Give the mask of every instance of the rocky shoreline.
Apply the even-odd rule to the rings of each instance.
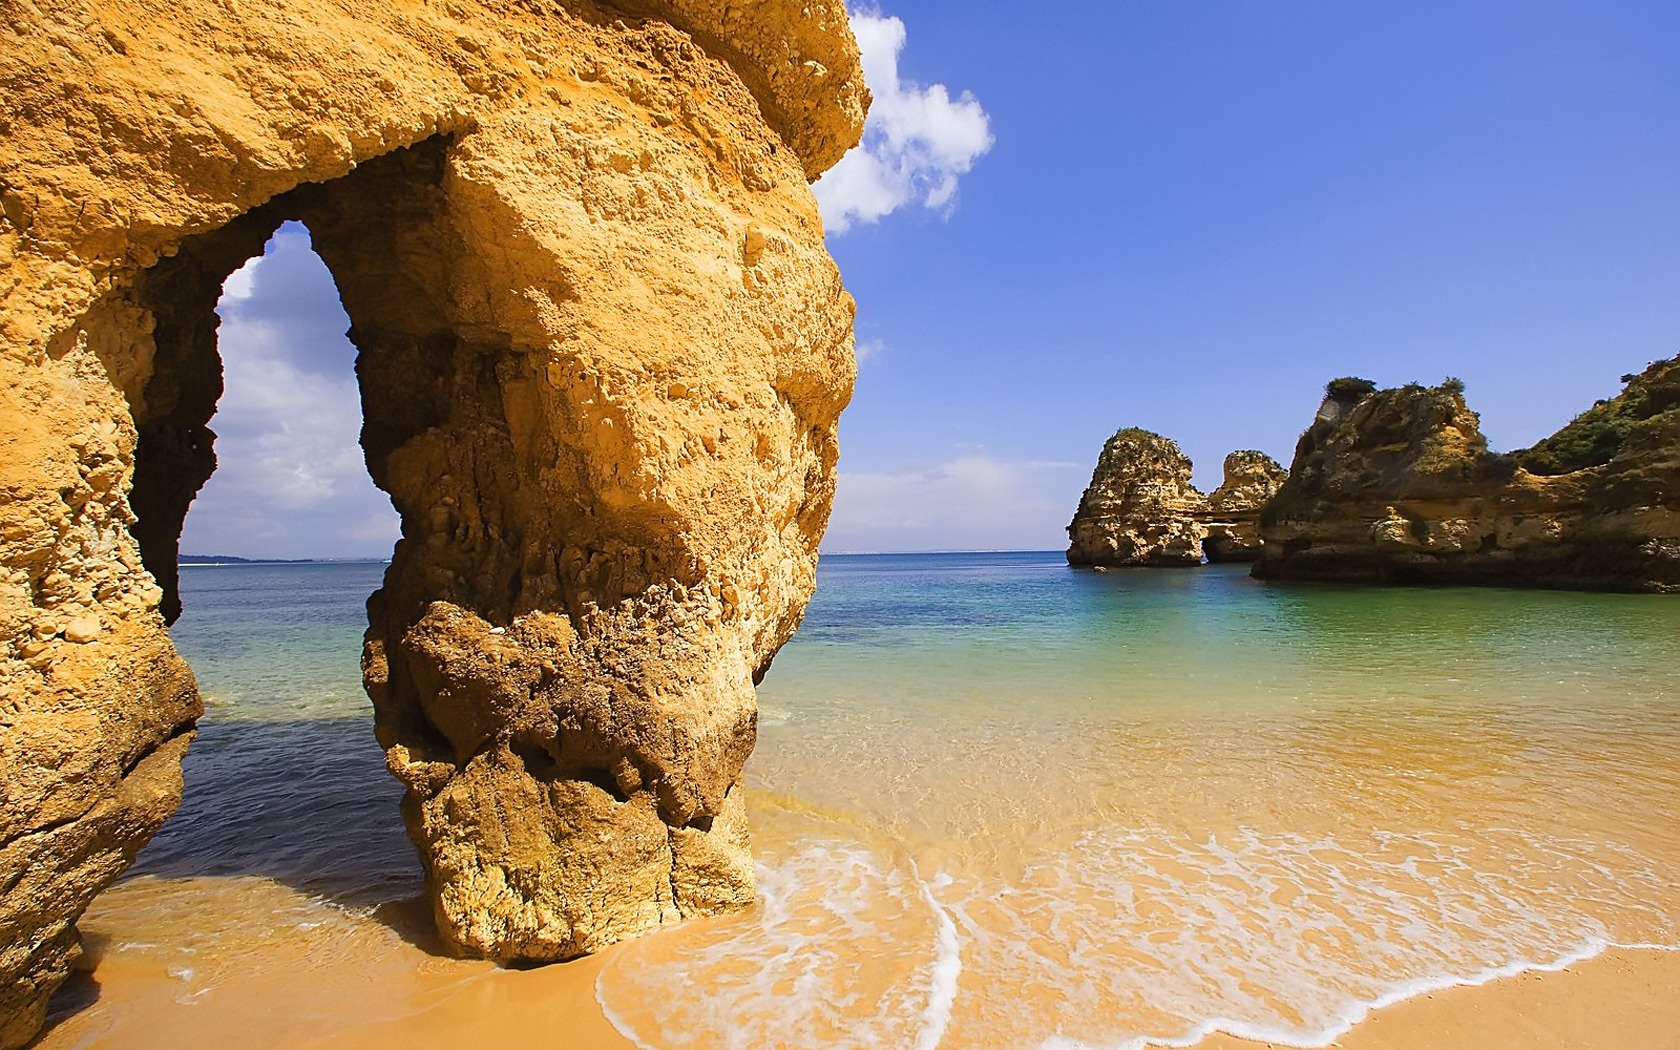
[[[1106,445],[1070,528],[1069,564],[1099,566],[1199,565],[1204,560],[1254,560],[1252,575],[1265,579],[1400,584],[1490,585],[1590,590],[1680,592],[1680,357],[1623,377],[1625,391],[1594,406],[1533,448],[1503,454],[1490,451],[1459,381],[1381,389],[1366,379],[1333,380],[1286,473],[1260,453],[1234,453],[1226,461],[1226,484],[1205,499],[1189,484],[1191,462],[1171,440],[1134,428],[1119,431]]]
[[[1670,359],[1626,379],[1624,393],[1593,408],[1533,448],[1502,455],[1490,451],[1458,382],[1380,390],[1333,383],[1314,421],[1298,442],[1290,476],[1262,513],[1263,550],[1252,571],[1259,578],[1390,583],[1434,583],[1631,591],[1680,591],[1680,359]]]

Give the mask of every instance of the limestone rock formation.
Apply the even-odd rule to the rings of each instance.
[[[1263,544],[1260,534],[1259,519],[1262,510],[1288,476],[1288,472],[1269,456],[1257,450],[1240,450],[1229,453],[1223,462],[1223,483],[1208,496],[1206,509],[1200,516],[1204,532],[1202,546],[1210,562],[1253,561],[1258,557]]]
[[[837,419],[852,387],[851,302],[828,255],[809,183],[858,139],[867,95],[840,0],[625,0],[460,0],[447,4],[67,0],[9,7],[0,57],[0,625],[0,1048],[27,1041],[76,951],[74,921],[178,804],[180,761],[202,709],[191,674],[171,646],[177,536],[189,502],[215,465],[209,421],[222,385],[213,309],[223,281],[287,219],[304,220],[337,281],[359,353],[368,470],[400,511],[403,537],[371,610],[363,669],[444,937],[460,950],[506,960],[567,958],[674,919],[742,905],[754,893],[738,780],[755,735],[754,682],[800,621],[833,493]]]
[[[1119,430],[1106,442],[1075,515],[1067,529],[1070,541],[1067,557],[1070,564],[1101,566],[1190,566],[1202,564],[1202,529],[1197,517],[1206,507],[1206,499],[1191,483],[1193,464],[1172,440],[1136,427]]]
[[[1629,377],[1623,395],[1601,403],[1535,448],[1508,455],[1490,454],[1458,381],[1377,391],[1368,381],[1333,382],[1314,422],[1299,441],[1289,478],[1262,514],[1263,551],[1253,573],[1270,578],[1490,584],[1585,589],[1680,591],[1680,359],[1672,359]]]
[[[1225,458],[1223,485],[1206,497],[1190,483],[1194,464],[1172,440],[1139,428],[1125,428],[1113,435],[1105,445],[1079,507],[1068,529],[1070,545],[1066,555],[1070,564],[1104,567],[1131,566],[1195,566],[1207,561],[1250,561],[1262,545],[1258,534],[1261,509],[1287,474],[1273,459],[1256,450],[1233,451]]]

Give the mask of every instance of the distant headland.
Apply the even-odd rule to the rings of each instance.
[[[1623,393],[1595,404],[1549,438],[1511,454],[1490,452],[1458,379],[1385,389],[1364,378],[1332,379],[1287,472],[1243,461],[1239,516],[1257,516],[1257,536],[1237,530],[1257,578],[1348,582],[1468,584],[1590,590],[1680,592],[1680,356],[1623,377]],[[1233,482],[1233,462],[1228,459],[1226,485],[1209,500],[1189,486],[1190,462],[1170,439],[1129,427],[1108,440],[1069,532],[1068,562],[1095,566],[1192,565],[1223,558],[1210,539],[1209,508]]]

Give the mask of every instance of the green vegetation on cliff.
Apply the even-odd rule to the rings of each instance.
[[[1326,396],[1331,399],[1341,401],[1357,401],[1379,389],[1373,381],[1360,377],[1341,377],[1331,380],[1326,386]]]
[[[1434,388],[1413,382],[1397,388],[1378,389],[1369,379],[1342,376],[1327,383],[1326,395],[1341,411],[1320,414],[1298,441],[1288,478],[1260,511],[1262,529],[1290,520],[1311,520],[1323,515],[1342,492],[1402,489],[1438,496],[1440,490],[1475,482],[1490,470],[1508,479],[1515,467],[1488,453],[1476,414],[1465,405],[1463,381],[1450,377]]]
[[[1641,374],[1622,376],[1626,389],[1615,398],[1599,401],[1555,434],[1529,448],[1512,454],[1524,468],[1534,474],[1551,476],[1606,464],[1631,444],[1638,444],[1643,433],[1662,428],[1666,416],[1680,409],[1680,356],[1651,364]]]
[[[1415,383],[1362,393],[1365,382],[1351,377],[1331,381],[1326,399],[1298,443],[1288,477],[1261,511],[1257,578],[1376,582],[1483,584],[1680,593],[1680,357],[1651,364],[1640,375],[1624,377],[1625,389],[1616,398],[1599,402],[1543,443],[1512,454],[1491,453],[1459,379],[1450,376],[1434,388]]]

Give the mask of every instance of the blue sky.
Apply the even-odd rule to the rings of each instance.
[[[1649,361],[1680,352],[1680,5],[1668,3],[1083,3],[1041,12],[1003,3],[900,3],[855,12],[880,106],[870,140],[876,152],[820,186],[833,252],[859,305],[860,379],[843,424],[840,493],[825,550],[1056,548],[1103,440],[1119,426],[1140,425],[1177,438],[1211,488],[1225,451],[1256,446],[1286,462],[1329,377],[1357,373],[1387,385],[1460,376],[1495,448],[1521,447],[1549,433]],[[355,413],[350,351],[286,350],[288,331],[321,332],[323,309],[303,294],[304,234],[291,231],[235,283],[250,296],[224,306],[229,392],[217,421],[223,465],[189,517],[185,550],[279,555],[384,553],[391,519],[356,471],[287,472],[281,456],[248,468],[241,448],[282,450],[262,407],[241,423],[240,360],[263,361],[267,386],[333,382],[323,359],[341,360],[339,398]],[[255,501],[260,483],[296,477],[291,520]],[[334,463],[317,420],[315,461]],[[313,404],[338,404],[316,387]]]

